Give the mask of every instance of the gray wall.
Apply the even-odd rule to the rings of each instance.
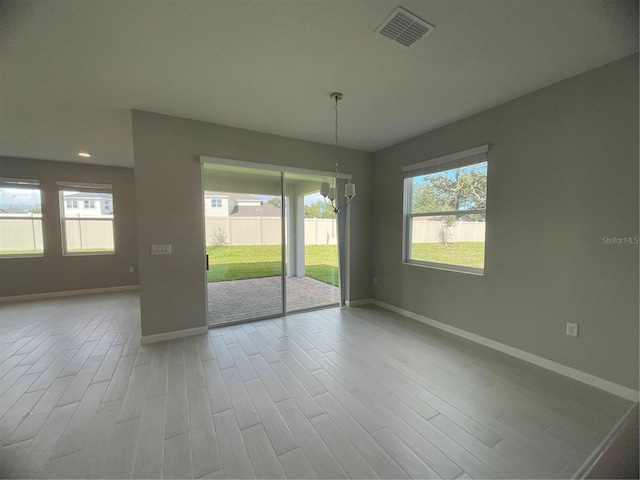
[[[1,177],[38,179],[40,183],[43,219],[44,257],[22,258],[0,258],[0,297],[9,296],[135,285],[138,285],[136,226],[133,170],[128,168],[108,167],[71,163],[0,157],[0,173]],[[114,211],[114,236],[116,252],[112,255],[66,256],[62,255],[62,244],[58,188],[55,181],[72,181],[109,184],[113,185]],[[134,273],[129,273],[129,266],[134,266]]]
[[[603,245],[603,237],[638,236],[639,188],[638,55],[634,55],[553,85],[484,112],[376,153],[374,157],[373,189],[386,194],[374,197],[373,272],[379,279],[372,292],[376,299],[638,390],[638,291],[638,245]],[[490,143],[485,275],[476,276],[402,264],[401,256],[403,184],[401,166],[480,145]],[[580,338],[565,336],[566,321],[580,324]]]
[[[206,291],[204,265],[203,206],[201,188],[201,167],[197,160],[199,155],[328,171],[333,172],[336,160],[334,147],[240,129],[134,110],[132,114],[141,294],[142,336],[198,327],[206,325]],[[370,220],[371,154],[340,148],[340,170],[352,174],[358,189],[357,196],[352,205],[351,218],[352,239],[350,292],[352,300],[370,297]],[[150,243],[172,244],[172,255],[149,255]]]

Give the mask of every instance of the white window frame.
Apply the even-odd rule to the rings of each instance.
[[[78,205],[78,200],[65,200],[65,202],[66,208],[71,210],[71,209],[75,210],[79,208]]]
[[[211,198],[211,208],[222,208],[223,206],[222,199],[218,198]],[[214,206],[214,202],[216,203]]]
[[[412,219],[418,217],[440,216],[464,214],[485,214],[486,219],[486,209],[448,211],[421,213],[412,213],[412,182],[413,178],[434,173],[442,172],[481,163],[488,162],[489,144],[450,154],[406,166],[402,168],[404,180],[403,225],[403,241],[402,260],[405,264],[478,275],[484,275],[484,268],[480,268],[460,265],[419,260],[411,258],[412,248]],[[485,244],[485,256],[486,254],[486,242]]]
[[[0,187],[3,188],[19,189],[38,190],[40,194],[41,209],[42,207],[42,192],[39,180],[35,179],[2,178],[0,179]],[[41,213],[39,218],[36,219],[40,221],[42,237],[42,252],[34,253],[4,254],[0,255],[0,259],[33,258],[44,257],[45,253],[45,240],[44,225],[42,213]],[[23,215],[11,217],[14,219],[21,220],[34,220],[33,214],[26,213]]]
[[[83,208],[86,209],[95,209],[95,200],[84,200],[83,203]],[[99,192],[102,193],[104,192]]]
[[[113,213],[111,218],[89,217],[93,221],[109,221],[112,225],[114,241],[113,250],[103,251],[91,251],[69,252],[67,245],[67,236],[65,222],[67,219],[64,208],[60,208],[60,216],[62,248],[62,252],[63,256],[85,256],[108,255],[114,255],[116,251],[115,215]],[[108,184],[98,184],[79,182],[70,182],[58,181],[57,184],[59,192],[60,204],[65,206],[63,192],[66,191],[100,193],[111,193],[113,201],[113,192],[112,185]],[[88,200],[84,200],[83,207]]]

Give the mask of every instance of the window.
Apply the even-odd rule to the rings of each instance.
[[[483,273],[484,267],[487,185],[487,159],[488,145],[475,148],[415,164],[403,168],[405,180],[404,189],[405,196],[404,229],[404,261],[407,263],[472,273]]]
[[[115,252],[113,225],[114,216],[113,207],[113,197],[111,185],[92,184],[78,184],[66,182],[58,182],[60,190],[60,204],[65,206],[61,213],[63,251],[64,255],[82,255],[111,254]],[[77,209],[79,202],[82,202],[83,209]]]
[[[44,255],[43,242],[41,200],[41,193],[38,180],[18,179],[12,179],[2,178],[0,182],[0,258],[39,256]]]
[[[222,199],[218,198],[214,198],[212,199],[211,200],[211,207],[214,208],[222,208]]]

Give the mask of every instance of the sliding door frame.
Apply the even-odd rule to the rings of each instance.
[[[201,166],[201,195],[203,199],[205,190],[204,179],[204,165],[208,164],[257,169],[276,172],[280,172],[281,196],[281,267],[283,315],[287,315],[286,300],[286,251],[287,247],[286,228],[286,213],[285,180],[286,174],[300,174],[334,178],[348,181],[352,179],[352,174],[293,167],[255,162],[236,160],[207,156],[199,156],[199,162]],[[341,231],[339,218],[336,217],[336,226],[338,234],[338,273],[340,281],[340,295],[339,306],[344,306],[349,299],[350,261],[350,207],[347,207],[345,213],[345,231],[343,236],[344,248],[344,271],[343,273],[340,258],[340,235]],[[203,245],[203,251],[206,251],[206,228],[204,224],[204,210],[203,213],[203,229],[202,233]],[[241,321],[221,324],[221,326],[245,322]],[[206,310],[208,313],[208,295],[206,299]],[[207,280],[207,274],[205,270],[205,283]]]
[[[280,214],[281,216],[281,242],[280,240],[281,248],[281,296],[282,314],[286,315],[287,312],[286,307],[286,300],[287,296],[286,291],[286,252],[287,248],[286,229],[286,207],[285,184],[285,176],[283,172],[280,172],[280,186],[281,210]]]

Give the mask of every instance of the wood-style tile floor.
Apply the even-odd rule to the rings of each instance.
[[[0,396],[0,477],[138,478],[568,478],[576,471],[631,404],[627,401],[449,335],[416,322],[376,308],[330,309],[212,330],[208,334],[150,345],[139,345],[139,303],[137,293],[117,293],[1,305]]]

